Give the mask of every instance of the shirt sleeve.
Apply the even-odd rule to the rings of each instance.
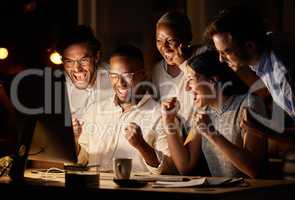
[[[89,158],[88,154],[89,150],[89,130],[90,132],[89,127],[90,123],[87,119],[89,118],[89,114],[87,113],[85,113],[82,117],[83,124],[82,127],[82,131],[80,136],[78,140],[78,145],[80,145],[80,150],[78,156],[78,162],[84,164],[88,162],[88,158]]]
[[[160,117],[153,131],[155,136],[155,139],[152,146],[154,149],[157,156],[158,160],[161,163],[156,167],[152,167],[145,163],[149,171],[153,174],[162,174],[168,172],[170,173],[175,168],[171,159],[167,140],[167,136],[164,130],[163,124],[161,119]],[[177,124],[179,131],[180,129],[179,125],[181,124],[177,120]]]
[[[179,65],[179,67],[182,71],[186,73],[187,71],[188,64],[187,66],[188,62],[186,59],[182,64]]]

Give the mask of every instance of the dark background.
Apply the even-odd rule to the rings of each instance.
[[[83,24],[90,25],[103,45],[103,58],[107,61],[109,55],[113,48],[120,44],[127,43],[132,43],[140,47],[144,54],[148,69],[151,68],[156,61],[160,58],[156,50],[154,40],[155,24],[158,18],[165,12],[169,10],[179,10],[187,13],[191,21],[194,35],[194,44],[201,43],[203,32],[206,26],[218,12],[220,9],[239,4],[244,4],[256,10],[262,14],[271,30],[291,32],[295,33],[294,19],[295,21],[295,1],[291,0],[178,0],[126,0],[122,1],[116,0],[2,0],[0,4],[0,47],[5,47],[9,49],[9,57],[5,60],[0,60],[0,72],[2,76],[6,74],[15,74],[23,68],[42,67],[53,64],[49,61],[49,55],[55,49],[56,42],[63,31],[69,27],[79,24]]]

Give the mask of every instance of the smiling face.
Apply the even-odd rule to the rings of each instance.
[[[197,108],[202,108],[206,106],[214,105],[216,102],[217,94],[216,90],[214,86],[214,81],[210,80],[204,76],[194,71],[192,71],[187,73],[187,78],[186,91],[190,91],[193,94],[194,98],[194,103]]]
[[[86,44],[80,43],[82,44],[74,44],[65,49],[63,53],[63,59],[64,69],[66,73],[69,77],[74,85],[78,88],[81,89],[85,89],[92,86],[94,84],[96,77],[96,69],[95,67],[96,59]]]
[[[160,53],[168,65],[176,65],[173,61],[174,56],[177,54],[177,49],[182,42],[179,38],[177,38],[175,31],[167,24],[159,24],[157,25],[156,34],[156,42],[157,48]]]
[[[250,63],[249,53],[247,53],[246,49],[238,46],[237,45],[233,40],[233,39],[229,33],[216,33],[218,34],[214,34],[212,38],[215,46],[218,52],[219,52],[219,56],[220,62],[226,62],[231,68],[235,69],[241,66],[248,66]]]
[[[110,69],[109,74],[112,85],[116,96],[120,102],[120,103],[124,103],[131,102],[132,98],[136,95],[137,91],[132,91],[137,87],[140,82],[144,81],[145,75],[143,68],[144,68],[143,63],[134,59],[123,56],[115,56],[110,59]]]

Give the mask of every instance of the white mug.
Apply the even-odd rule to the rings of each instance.
[[[132,167],[132,159],[128,158],[114,158],[113,163],[114,178],[117,179],[129,179]]]

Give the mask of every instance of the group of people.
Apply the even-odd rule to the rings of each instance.
[[[133,45],[123,45],[114,50],[110,56],[108,64],[101,62],[101,45],[89,28],[80,26],[64,37],[59,46],[59,50],[62,56],[72,116],[73,127],[77,142],[80,163],[91,165],[99,165],[105,170],[111,170],[113,158],[132,158],[132,171],[137,172],[150,172],[154,174],[173,174],[177,173],[186,175],[195,174],[196,167],[201,161],[203,154],[211,176],[226,176],[230,177],[243,176],[254,178],[263,176],[267,158],[267,133],[256,125],[258,120],[268,119],[270,112],[268,100],[270,98],[288,119],[284,126],[292,126],[295,114],[292,74],[291,70],[293,65],[285,60],[285,57],[272,48],[270,35],[265,31],[262,21],[252,13],[243,10],[229,9],[221,12],[208,27],[206,31],[207,44],[200,46],[193,46],[191,25],[187,16],[179,12],[168,12],[159,19],[156,25],[156,46],[163,59],[154,67],[152,73],[147,73],[141,50]],[[253,91],[253,87],[258,84],[259,88]]]

